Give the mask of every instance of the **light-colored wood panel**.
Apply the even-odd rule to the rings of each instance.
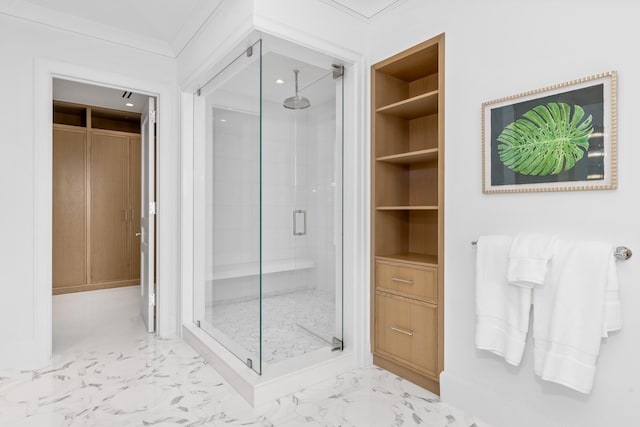
[[[87,106],[57,101],[53,101],[53,124],[69,125],[77,127],[87,127]]]
[[[125,280],[129,280],[128,221],[129,213],[128,186],[129,188],[128,176],[129,138],[125,136],[117,136],[93,131],[90,135],[90,272],[89,283]]]
[[[86,244],[85,221],[86,204],[85,193],[86,189],[85,175],[86,132],[55,128],[53,129],[52,204],[52,284],[54,289],[65,286],[85,284],[86,260]]]
[[[439,86],[438,85],[438,74],[436,73],[418,79],[413,81],[409,83],[409,97],[412,97],[438,90]]]
[[[428,210],[429,211],[438,209],[438,206],[432,206],[422,205],[418,206],[408,205],[402,206],[382,206],[376,207],[376,210],[387,211],[409,211],[413,210],[422,211]]]
[[[97,107],[92,107],[90,116],[91,122],[91,127],[94,129],[101,129],[118,131],[135,133],[140,134],[140,114],[135,112],[123,111]]]
[[[375,156],[379,157],[403,153],[410,151],[409,142],[410,122],[402,118],[383,114],[375,114],[374,126],[372,138],[375,138]]]
[[[375,79],[374,85],[375,99],[374,107],[377,108],[392,104],[406,99],[410,97],[409,92],[409,85],[407,82],[384,73],[378,72],[374,72],[373,78]]]
[[[438,267],[438,257],[433,255],[429,255],[412,253],[404,252],[406,253],[393,253],[383,256],[376,256],[375,259],[378,260],[393,262],[399,262],[413,264],[419,266]]]
[[[412,264],[401,263],[376,260],[376,270],[375,281],[378,290],[389,292],[405,296],[411,298],[416,298],[435,303],[437,303],[437,268],[416,266]]]
[[[409,164],[436,160],[438,156],[438,148],[432,148],[430,149],[420,150],[416,151],[412,151],[404,153],[391,155],[379,157],[375,160],[389,163],[405,164]]]
[[[443,36],[437,36],[397,54],[378,63],[373,66],[376,70],[403,80],[409,82],[414,81],[421,78],[438,72],[439,52],[438,48]]]
[[[444,371],[444,323],[445,319],[444,312],[445,308],[444,299],[444,264],[443,260],[444,252],[444,208],[445,204],[444,191],[445,186],[444,179],[444,163],[445,140],[444,136],[445,116],[444,87],[445,89],[445,43],[443,34],[438,43],[439,67],[438,84],[441,91],[442,95],[439,99],[438,130],[438,147],[442,150],[442,155],[438,158],[439,170],[439,205],[443,207],[438,213],[438,253],[442,255],[439,260],[438,281],[440,289],[438,305],[438,329],[439,341],[438,364],[438,372]]]
[[[428,162],[414,163],[408,166],[409,185],[408,204],[411,206],[438,206],[438,163],[435,161]]]
[[[387,356],[404,362],[425,374],[436,376],[438,339],[437,334],[437,309],[435,305],[422,302],[382,292],[376,292],[376,310],[377,316],[376,339],[376,350]]]
[[[381,255],[407,252],[409,227],[408,220],[408,213],[405,211],[375,211],[375,243],[374,254]]]
[[[376,181],[375,196],[376,206],[384,206],[405,205],[409,205],[409,170],[408,166],[399,164],[381,163],[376,166]]]
[[[409,235],[408,248],[407,252],[412,253],[417,253],[438,256],[438,238],[439,234],[438,225],[438,211],[409,211],[408,230]]]
[[[141,142],[140,137],[130,137],[130,154],[129,159],[130,183],[129,190],[130,226],[129,230],[130,252],[130,279],[140,280],[141,255],[140,250],[140,236],[135,234],[141,232],[141,170]]]
[[[388,105],[379,108],[375,111],[379,114],[391,115],[407,119],[414,119],[418,117],[434,114],[438,112],[438,91],[433,91],[428,93],[420,95]]]
[[[413,151],[429,149],[437,149],[439,145],[438,142],[438,114],[433,114],[414,119],[409,122],[409,151]]]

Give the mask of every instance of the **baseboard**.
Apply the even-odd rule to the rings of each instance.
[[[118,281],[108,282],[104,282],[92,284],[74,285],[70,286],[54,287],[53,290],[53,295],[65,294],[70,293],[89,291],[105,289],[110,289],[114,288],[132,286],[136,286],[140,284],[140,279],[134,279],[132,280]]]
[[[537,427],[541,426],[552,427],[561,427],[558,423],[551,420],[532,408],[522,404],[522,400],[516,395],[506,399],[504,394],[498,394],[489,387],[485,387],[477,383],[471,382],[444,371],[440,377],[441,388],[442,392],[441,399],[448,404],[463,410],[468,415],[483,421],[477,424],[482,427],[512,427],[516,425],[520,427]]]

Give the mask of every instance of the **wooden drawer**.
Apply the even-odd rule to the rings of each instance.
[[[409,297],[423,299],[429,301],[437,302],[437,269],[432,267],[424,267],[378,260],[376,262],[376,285],[377,289],[399,294]]]
[[[437,309],[435,305],[409,299],[381,292],[376,292],[376,304],[377,322],[375,332],[375,350],[382,355],[404,362],[408,365],[437,379],[437,350],[438,346],[437,325]]]

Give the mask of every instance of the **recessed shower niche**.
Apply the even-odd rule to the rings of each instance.
[[[215,369],[241,380],[239,386],[227,378],[251,403],[258,404],[263,400],[303,387],[305,379],[314,382],[321,376],[344,370],[351,359],[344,353],[343,300],[343,126],[344,66],[333,58],[278,39],[261,37],[240,48],[201,85],[194,96],[194,251],[193,321],[196,328],[185,329],[186,339],[204,355],[212,357]],[[280,381],[284,376],[290,384],[288,390]]]

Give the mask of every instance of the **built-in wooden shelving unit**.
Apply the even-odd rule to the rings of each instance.
[[[440,35],[376,64],[371,67],[372,98],[372,348],[375,363],[439,394],[439,375],[443,368],[443,296],[444,142],[444,35]]]

